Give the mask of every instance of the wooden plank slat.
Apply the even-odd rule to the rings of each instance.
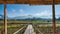
[[[33,5],[31,4],[36,5],[52,5],[52,1],[54,0],[6,0],[7,4],[30,4]],[[56,4],[60,4],[60,0],[56,0],[55,3]],[[0,0],[0,4],[4,4],[4,0]]]

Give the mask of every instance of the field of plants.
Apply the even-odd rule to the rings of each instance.
[[[27,25],[23,25],[17,24],[15,25],[8,25],[7,28],[7,34],[12,34],[23,27]],[[3,26],[0,26],[0,34],[4,33],[3,32]]]
[[[8,24],[7,28],[7,32],[8,34],[12,34],[18,30],[26,25],[31,23],[31,24],[36,26],[36,28],[38,28],[41,33],[46,34],[52,34],[52,29],[53,31],[52,26],[52,21],[49,21],[49,22],[46,20],[23,20],[17,21],[19,20],[13,21],[12,20],[8,21],[8,22],[7,26]],[[57,23],[56,28],[56,34],[59,34],[60,32],[60,25],[59,21],[56,21],[56,25]],[[3,21],[0,21],[0,34],[1,34],[4,28],[3,27]],[[20,32],[18,33],[20,34]],[[42,27],[42,25],[43,25],[43,26]],[[57,27],[57,25],[58,25],[58,26]]]
[[[12,34],[23,27],[25,26],[23,25],[18,25],[20,24],[16,25],[9,25],[7,29],[8,33],[7,31],[8,34]]]
[[[53,27],[49,26],[45,27],[46,26],[39,27],[41,26],[37,26],[37,30],[38,28],[40,32],[44,34],[53,34]],[[56,34],[60,34],[60,26],[59,26],[57,27],[56,28]]]

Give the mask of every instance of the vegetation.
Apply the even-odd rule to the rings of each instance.
[[[24,26],[22,25],[13,25],[11,26],[12,25],[8,26],[7,30],[8,32],[6,33],[11,34],[12,34]]]
[[[21,25],[21,23],[26,23],[27,24],[27,23],[31,23],[37,26],[38,29],[43,33],[45,34],[52,34],[52,27],[50,26],[45,27],[45,26],[40,27],[39,25],[46,25],[46,24],[48,25],[48,24],[52,24],[52,20],[47,20],[45,19],[45,20],[8,20],[8,22],[7,23],[20,23],[20,24],[8,24],[8,28],[7,29],[8,29],[8,34],[12,34],[19,29],[25,25]],[[0,34],[3,29],[3,25],[1,25],[1,24],[3,24],[4,21],[3,20],[0,20]],[[56,27],[56,32],[58,34],[60,33],[60,26]],[[56,20],[56,24],[60,24],[60,20]],[[40,24],[38,25],[38,24]]]

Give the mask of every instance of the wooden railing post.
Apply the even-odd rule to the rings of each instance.
[[[6,10],[6,3],[4,3],[4,34],[7,34],[7,21]]]
[[[53,0],[52,6],[52,10],[53,18],[53,34],[56,34],[56,28],[55,17],[55,0]]]

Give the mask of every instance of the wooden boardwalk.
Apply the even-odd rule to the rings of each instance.
[[[33,26],[32,25],[28,25],[27,29],[25,30],[24,34],[36,34],[34,31]]]

